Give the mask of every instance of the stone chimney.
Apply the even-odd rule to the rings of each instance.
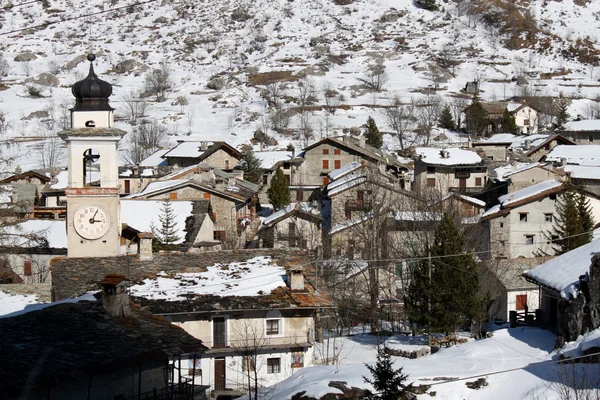
[[[135,176],[139,176],[139,164],[135,164],[137,165],[134,165],[133,170],[133,175]]]
[[[287,271],[287,284],[289,288],[293,291],[304,291],[305,289],[304,281],[304,277],[302,268],[294,268]]]
[[[153,260],[152,246],[152,242],[154,235],[150,232],[141,232],[137,234],[139,239],[138,248],[138,258],[141,260]]]
[[[127,291],[127,279],[124,275],[108,274],[100,283],[102,286],[102,297],[103,307],[109,315],[115,317],[128,316],[132,314],[129,306],[129,297]]]
[[[361,135],[358,137],[359,145],[361,148],[366,148],[366,137],[363,135]]]
[[[200,151],[206,151],[208,147],[208,143],[206,141],[202,141],[200,144]]]
[[[567,158],[563,157],[560,160],[561,166],[566,166],[567,164]]]
[[[449,157],[449,151],[445,148],[440,151],[441,158],[442,157],[444,159],[448,159]]]
[[[530,150],[531,148],[531,140],[527,139],[526,139],[524,143],[524,149],[526,150]]]
[[[22,172],[22,167],[21,169],[20,165],[16,165],[18,166],[16,167],[14,172],[16,176],[17,175],[20,175]]]

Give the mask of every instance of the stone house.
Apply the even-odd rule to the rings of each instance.
[[[261,247],[268,248],[291,248],[296,247],[305,250],[321,252],[323,231],[322,226],[322,217],[316,202],[309,203],[293,203],[278,211],[263,220],[259,233],[259,237],[261,242]]]
[[[531,258],[540,253],[552,251],[547,238],[543,235],[550,230],[554,223],[557,196],[564,191],[564,185],[559,181],[553,179],[532,185],[500,197],[499,204],[487,210],[481,217],[485,227],[489,234],[489,247],[492,258],[516,258],[520,257]]]
[[[579,121],[573,121],[569,122],[565,125],[565,129],[561,131],[561,135],[569,139],[579,145],[584,145],[597,144],[600,140],[600,120],[581,120]]]
[[[542,182],[553,179],[562,180],[566,175],[563,171],[557,169],[546,163],[532,163],[519,167],[513,164],[511,171],[504,173],[502,177],[507,183],[507,191],[511,193]]]
[[[237,150],[225,142],[221,141],[178,141],[177,145],[162,155],[167,162],[167,166],[177,166],[183,168],[201,163],[201,162],[215,168],[226,171],[232,171],[239,163],[242,158],[242,154]]]
[[[524,277],[529,281],[539,286],[541,297],[541,324],[557,334],[557,347],[561,347],[566,342],[576,340],[579,336],[591,331],[600,327],[600,274],[600,258],[598,254],[600,247],[600,240],[596,239],[589,243],[540,264],[524,273]]]
[[[305,148],[299,156],[303,161],[296,172],[292,175],[290,190],[294,192],[303,191],[302,195],[295,194],[298,201],[300,196],[305,200],[312,200],[320,197],[320,189],[330,183],[329,173],[353,162],[364,163],[378,170],[383,174],[392,176],[397,182],[404,181],[404,172],[408,171],[396,158],[370,146],[366,145],[364,136],[360,136],[357,140],[349,136],[329,137],[316,142]]]
[[[177,362],[198,357],[207,349],[200,341],[162,318],[155,316],[135,305],[130,305],[124,278],[119,276],[107,276],[101,281],[104,291],[95,298],[89,294],[83,301],[71,300],[43,307],[39,305],[29,306],[34,312],[30,312],[26,309],[19,315],[0,319],[0,329],[3,333],[4,351],[4,361],[0,366],[0,372],[4,378],[0,382],[0,397],[7,400],[25,398],[95,399],[136,398],[156,395],[184,400],[194,400],[192,387],[195,383],[193,379],[177,382],[172,381],[174,374],[164,374]],[[195,386],[197,396],[205,391],[207,387]]]
[[[475,151],[457,148],[444,148],[420,147],[415,149],[414,180],[414,191],[423,193],[430,192],[436,192],[441,196],[452,190],[464,194],[474,194],[482,191],[487,183],[487,169],[482,159]]]
[[[526,143],[525,147],[523,150],[526,156],[530,158],[533,161],[537,162],[544,159],[546,155],[550,153],[556,146],[563,145],[569,146],[570,145],[575,145],[576,143],[563,136],[557,134],[549,136],[547,139],[533,145],[530,143]]]
[[[520,103],[506,102],[481,102],[482,106],[487,113],[486,117],[488,124],[484,132],[488,134],[503,133],[504,112],[508,110],[509,114],[514,117],[518,132],[515,133],[527,135],[538,133],[538,124],[539,116],[538,110],[530,105]]]

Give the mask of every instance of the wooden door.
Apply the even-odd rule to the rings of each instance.
[[[226,384],[226,379],[225,358],[216,358],[214,361],[214,388],[216,391],[221,390],[225,390]]]
[[[462,190],[466,189],[466,180],[467,182],[466,178],[459,178],[459,188]]]
[[[224,348],[226,344],[225,335],[225,320],[223,317],[213,318],[213,348]]]

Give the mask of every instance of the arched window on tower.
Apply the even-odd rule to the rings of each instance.
[[[100,157],[99,151],[90,148],[85,151],[83,157],[83,178],[84,186],[90,186],[93,181],[98,179],[94,179],[93,168],[93,164],[95,164]]]
[[[85,126],[86,127],[91,128],[95,127],[95,122],[92,120],[88,120],[90,121],[86,121]]]

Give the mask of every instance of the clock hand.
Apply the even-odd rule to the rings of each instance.
[[[97,221],[95,220],[95,216],[96,216],[99,210],[97,209],[95,213],[92,217],[91,219],[90,217],[89,223],[93,224],[93,223],[97,222],[101,222],[102,221]]]

